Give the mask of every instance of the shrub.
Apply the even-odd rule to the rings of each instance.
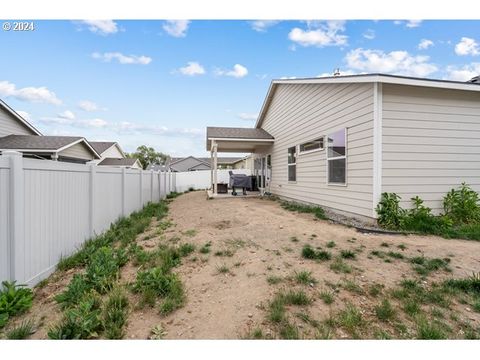
[[[480,207],[478,203],[480,201],[478,193],[473,190],[463,182],[459,189],[453,189],[443,198],[443,204],[445,215],[451,219],[456,223],[469,223],[477,221],[480,219]]]
[[[20,314],[24,312],[29,309],[32,305],[33,298],[33,294],[32,290],[28,288],[24,285],[16,285],[15,281],[12,282],[4,281],[2,283],[2,290],[0,290],[0,328],[6,325],[10,317]]]
[[[331,258],[331,253],[327,251],[321,250],[317,250],[313,249],[310,245],[305,245],[302,249],[302,256],[303,258],[323,261],[332,259]]]
[[[105,293],[113,287],[113,282],[117,276],[119,267],[124,264],[125,259],[124,258],[123,252],[117,251],[109,247],[102,247],[95,252],[92,256],[86,269],[86,275],[85,273],[86,280],[92,287],[100,293]]]
[[[378,215],[378,223],[383,227],[390,229],[399,229],[401,225],[403,217],[405,216],[405,210],[400,207],[400,196],[394,193],[388,193],[384,192],[381,196],[381,199],[379,203],[376,208],[376,211]]]

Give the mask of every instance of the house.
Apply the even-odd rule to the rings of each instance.
[[[130,168],[142,169],[141,164],[138,159],[132,158],[126,158],[125,154],[117,142],[98,142],[90,141],[91,146],[95,149],[100,156],[100,159],[94,162],[99,166],[121,167]]]
[[[378,74],[333,77],[279,80],[272,81],[254,128],[207,128],[207,148],[215,158],[218,152],[251,152],[255,158],[261,160],[263,172],[266,176],[262,184],[265,189],[283,198],[318,205],[349,215],[371,220],[377,217],[375,209],[383,192],[395,192],[402,197],[401,206],[410,207],[410,198],[419,195],[436,214],[442,211],[442,198],[452,188],[466,182],[480,192],[480,87],[478,83],[437,80]],[[214,168],[212,189],[215,197],[216,185]]]
[[[4,102],[0,99],[0,152],[10,150],[22,152],[25,157],[31,157],[41,159],[57,160],[66,162],[85,163],[99,158],[98,154],[83,137],[61,136],[44,136],[34,127],[11,108]]]
[[[193,171],[204,170],[211,170],[211,158],[189,156],[188,157],[178,158],[171,158],[169,165],[170,169],[175,172]],[[236,164],[242,161],[244,159],[241,157],[217,157],[217,164],[219,169],[234,169]]]

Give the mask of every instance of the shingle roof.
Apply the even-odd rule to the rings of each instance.
[[[116,143],[117,142],[95,142],[89,141],[90,144],[95,150],[98,154],[101,154]]]
[[[62,148],[78,140],[82,139],[82,137],[66,136],[48,136],[26,135],[8,135],[0,138],[0,149],[16,149],[20,150],[25,149],[37,150],[54,151]]]
[[[263,129],[259,128],[245,128],[223,127],[207,127],[207,139],[212,138],[228,138],[251,139],[274,139],[271,135]]]
[[[97,165],[102,166],[133,166],[134,164],[137,160],[136,158],[123,158],[119,159],[115,158],[105,158],[105,159],[98,163]]]

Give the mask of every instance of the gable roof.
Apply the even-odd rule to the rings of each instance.
[[[319,84],[363,83],[381,83],[427,87],[471,91],[480,91],[480,83],[470,82],[465,82],[446,80],[421,78],[395,75],[376,73],[371,74],[366,74],[339,76],[308,78],[282,79],[276,79],[271,82],[255,125],[256,128],[260,128],[267,110],[274,95],[277,86],[284,84],[306,84],[310,85]]]
[[[105,159],[98,163],[97,165],[102,166],[133,166],[138,160],[139,159],[133,158],[124,158],[120,159],[114,158],[105,158]]]
[[[9,106],[2,100],[0,98],[0,106],[6,110],[9,113],[17,120],[30,130],[36,135],[42,135],[40,131],[38,130]]]
[[[101,154],[111,147],[117,143],[113,142],[99,142],[89,141],[90,145],[96,150],[98,154]]]
[[[240,139],[274,139],[271,135],[263,129],[257,128],[246,128],[224,127],[207,127],[207,139],[233,139],[231,138]]]
[[[83,137],[65,136],[47,136],[25,135],[9,135],[0,138],[0,149],[7,150],[29,151],[36,152],[58,152],[83,141],[97,158],[100,158],[99,154],[92,147]]]

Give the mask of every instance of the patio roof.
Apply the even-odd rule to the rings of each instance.
[[[263,129],[259,128],[244,128],[222,127],[207,127],[207,137],[206,145],[207,151],[210,151],[212,146],[212,140],[216,143],[218,152],[254,152],[258,148],[271,145],[275,139],[270,134]]]

